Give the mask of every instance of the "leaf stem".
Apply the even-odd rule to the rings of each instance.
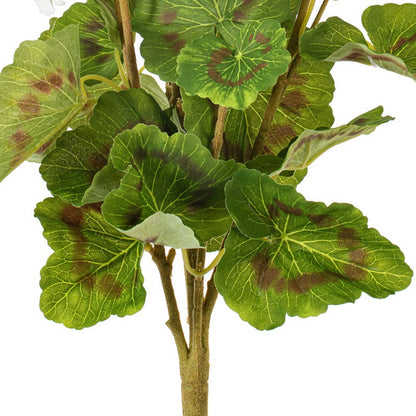
[[[313,22],[311,26],[311,28],[315,27],[320,21],[329,2],[329,0],[324,0]]]
[[[123,54],[130,88],[140,88],[140,82],[134,45],[133,33],[131,25],[129,4],[128,0],[116,0],[116,8],[119,25],[119,30],[122,38],[123,46]]]
[[[196,277],[202,277],[208,273],[217,266],[219,262],[224,254],[224,247],[217,255],[208,267],[204,268],[203,270],[195,269],[190,266],[187,250],[182,250],[183,259],[184,263],[185,270],[189,272],[191,274]]]
[[[122,88],[114,82],[102,76],[98,75],[84,75],[80,80],[81,90],[84,97],[85,98],[87,98],[87,94],[85,88],[85,82],[90,81],[88,80],[93,80],[97,81],[102,82],[108,85],[116,91],[118,92],[122,90]]]
[[[215,159],[219,159],[221,152],[223,144],[223,137],[225,124],[228,108],[220,105],[219,104],[218,108],[216,124],[215,128],[214,137],[211,144],[212,150],[212,155]]]
[[[175,250],[171,249],[166,257],[164,246],[155,245],[154,247],[145,246],[146,251],[150,252],[151,256],[159,271],[168,310],[169,318],[166,324],[171,331],[175,341],[180,361],[183,362],[187,360],[189,351],[187,343],[184,334],[181,322],[180,315],[172,283],[172,271],[175,254]]]
[[[115,53],[114,51],[115,56],[115,60],[117,65],[118,71],[124,85],[127,87],[129,86],[129,82],[123,65],[121,59],[118,49],[115,49]]]

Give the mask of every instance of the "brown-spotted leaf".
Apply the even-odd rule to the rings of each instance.
[[[27,41],[22,43],[16,52],[13,64],[5,67],[0,75],[0,181],[21,163],[36,152],[41,153],[63,133],[74,118],[81,110],[84,104],[84,100],[79,83],[80,62],[78,32],[78,28],[74,26],[69,26],[48,40]]]
[[[82,329],[107,319],[112,315],[124,316],[134,314],[142,308],[145,298],[142,273],[139,265],[143,250],[143,244],[124,235],[103,220],[99,204],[86,205],[78,208],[58,198],[49,198],[38,204],[35,214],[44,228],[44,235],[54,251],[41,271],[41,292],[40,307],[47,318],[71,328]]]
[[[322,203],[306,201],[293,187],[276,184],[270,177],[255,170],[244,170],[237,173],[226,187],[226,205],[237,227],[232,230],[225,243],[225,253],[218,266],[215,275],[215,284],[229,306],[240,314],[241,318],[259,329],[271,329],[283,324],[287,315],[305,317],[318,315],[326,311],[329,306],[355,301],[364,292],[375,298],[383,298],[405,288],[409,285],[412,272],[405,262],[400,249],[367,225],[367,220],[359,210],[351,205],[335,203],[329,206]]]

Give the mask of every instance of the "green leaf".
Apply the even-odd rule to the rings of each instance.
[[[283,171],[276,174],[281,168],[283,164],[284,158],[280,156],[266,155],[258,155],[255,159],[248,161],[245,165],[250,169],[255,169],[262,173],[268,174],[276,183],[283,185],[287,185],[292,186],[296,188],[299,183],[303,180],[307,173],[307,168],[303,169],[290,171],[288,170]]]
[[[335,87],[330,71],[333,65],[325,62],[312,62],[302,59],[295,72],[289,80],[286,91],[273,119],[272,126],[265,145],[265,151],[269,154],[277,154],[288,146],[292,140],[298,136],[306,129],[328,128],[332,126],[334,119],[330,105]],[[270,95],[270,90],[259,94],[255,102],[243,111],[232,110],[228,111],[225,129],[224,154],[226,158],[233,158],[238,161],[245,161],[250,159],[251,151],[259,131],[261,123]]]
[[[208,148],[210,148],[210,143],[214,136],[215,130],[217,108],[210,100],[195,96],[188,96],[182,89],[181,93],[182,101],[182,106],[185,113],[184,126],[187,132],[196,135],[201,140],[202,144]]]
[[[103,209],[104,218],[111,224],[130,235],[147,242],[179,248],[189,248],[198,247],[213,237],[224,234],[231,225],[231,220],[225,207],[224,184],[243,166],[231,161],[215,160],[195,135],[178,133],[170,137],[159,131],[156,127],[139,124],[131,130],[123,132],[117,136],[110,154],[110,163],[117,169],[126,172],[118,188],[111,192],[104,200]]]
[[[108,92],[100,97],[89,126],[81,126],[74,130],[65,133],[56,143],[56,148],[43,159],[40,171],[51,192],[76,205],[101,201],[103,190],[116,183],[120,177],[115,170],[111,171],[116,175],[108,176],[108,171],[100,179],[105,177],[105,181],[99,180],[93,182],[96,173],[107,165],[109,151],[117,134],[124,130],[133,128],[137,123],[154,124],[161,129],[173,134],[174,128],[153,98],[140,88],[118,92]],[[100,195],[98,200],[92,197]],[[88,189],[88,196],[83,198]],[[95,189],[97,185],[99,189]]]
[[[290,59],[290,53],[285,49],[286,41],[285,32],[275,20],[265,20],[260,23],[254,23],[243,26],[231,45],[213,34],[208,34],[194,40],[182,49],[178,58],[178,76],[177,83],[184,88],[187,94],[208,98],[216,104],[241,110],[247,108],[256,98],[259,91],[263,91],[274,85],[278,76],[286,72]]]
[[[416,17],[416,4],[410,4],[397,5],[393,4],[386,4],[382,6],[372,6],[366,9],[362,17],[363,24],[375,46],[367,44],[363,35],[358,29],[338,18],[331,18],[305,33],[300,41],[301,54],[310,58],[332,62],[341,61],[354,61],[366,64],[373,64],[382,68],[416,79],[416,28],[414,24]]]
[[[85,3],[75,3],[64,13],[62,17],[56,20],[52,29],[52,33],[56,33],[69,25],[79,25],[80,37],[81,65],[81,76],[93,74],[103,76],[109,79],[113,78],[118,74],[118,70],[116,62],[114,58],[115,44],[110,40],[105,19],[101,16],[101,9],[95,0],[89,0]]]
[[[78,28],[73,25],[55,34],[50,40],[24,41],[16,51],[13,64],[4,68],[0,75],[0,181],[21,163],[37,151],[40,153],[65,131],[72,120],[82,109],[84,102],[79,83],[80,62],[79,51]]]
[[[382,116],[383,111],[383,107],[379,107],[359,116],[347,124],[339,127],[327,130],[305,130],[290,146],[286,156],[281,166],[273,173],[278,174],[284,171],[300,170],[305,168],[324,152],[334,146],[356,137],[362,134],[370,134],[380,125],[394,119],[389,116]]]
[[[157,74],[165,81],[176,81],[177,77],[176,68],[176,60],[182,48],[193,40],[205,35],[214,33],[214,29],[218,29],[222,36],[230,40],[234,35],[235,29],[243,24],[254,22],[259,22],[265,19],[271,19],[281,22],[285,20],[289,13],[289,5],[287,0],[234,0],[220,3],[216,0],[180,0],[173,2],[166,0],[143,0],[138,3],[132,23],[134,30],[140,33],[144,40],[141,46],[141,53],[145,60],[146,69]]]
[[[42,292],[40,303],[41,309],[47,318],[71,328],[82,329],[107,319],[112,315],[124,316],[134,314],[142,308],[146,295],[143,285],[143,278],[139,265],[144,246],[136,240],[126,237],[104,221],[101,214],[99,205],[87,205],[81,208],[77,208],[58,198],[48,198],[36,206],[35,214],[44,228],[44,235],[54,251],[41,271],[41,284]]]
[[[307,202],[293,187],[278,185],[266,175],[253,170],[246,170],[237,173],[226,187],[226,204],[238,228],[232,230],[225,243],[225,253],[217,268],[215,276],[215,284],[229,306],[240,314],[241,318],[259,329],[271,329],[283,324],[287,315],[305,317],[319,315],[327,310],[328,305],[353,302],[364,292],[375,298],[383,298],[409,285],[412,272],[404,261],[404,257],[399,248],[380,235],[375,229],[368,228],[367,220],[360,211],[351,205],[334,203],[328,207],[322,203]]]

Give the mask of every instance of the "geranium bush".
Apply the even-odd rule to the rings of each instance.
[[[393,120],[378,107],[355,114],[334,125],[330,104],[334,88],[330,73],[333,61],[350,60],[376,65],[412,78],[412,5],[375,7],[365,11],[363,21],[371,43],[355,28],[335,17],[320,25],[309,17],[311,2],[301,2],[298,15],[294,3],[249,4],[222,4],[216,21],[211,10],[199,6],[189,14],[186,6],[147,2],[131,5],[133,27],[145,38],[141,49],[146,68],[168,82],[166,97],[149,76],[140,75],[132,53],[125,8],[118,14],[106,1],[75,5],[34,43],[25,43],[17,51],[14,64],[3,71],[3,116],[1,172],[3,178],[28,157],[41,163],[40,171],[54,197],[45,199],[35,210],[54,252],[41,272],[41,309],[48,318],[80,330],[116,315],[133,314],[143,307],[145,296],[140,258],[147,250],[159,269],[168,306],[169,323],[180,357],[184,415],[205,414],[208,371],[208,325],[218,291],[228,304],[256,329],[272,329],[282,325],[286,314],[307,317],[325,312],[328,305],[355,301],[363,291],[379,299],[408,286],[412,274],[399,249],[367,225],[360,211],[350,205],[306,202],[295,188],[303,179],[308,165],[329,148]],[[185,265],[188,323],[180,320],[170,281],[175,250],[182,249]],[[219,253],[204,265],[205,249]],[[158,343],[158,354],[166,353]]]

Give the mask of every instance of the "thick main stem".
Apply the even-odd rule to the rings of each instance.
[[[209,348],[208,343],[203,340],[204,334],[204,321],[203,316],[204,294],[204,278],[201,276],[195,276],[185,269],[187,287],[189,331],[189,352],[187,360],[180,363],[182,383],[182,403],[184,416],[208,416],[208,389],[209,367]],[[200,270],[204,269],[205,257],[206,251],[204,249],[185,250],[188,257],[189,265],[196,270]]]

